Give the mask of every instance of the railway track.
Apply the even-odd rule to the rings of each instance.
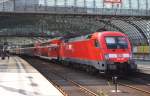
[[[84,90],[84,92],[88,92],[90,95],[91,96],[101,96],[97,94],[99,93],[96,93],[86,88],[77,82],[74,81],[68,78],[64,77],[61,75],[55,72],[50,71],[54,74],[57,75],[66,80],[69,82],[73,83],[74,84],[79,87],[80,87],[81,90]],[[119,85],[123,86],[136,90],[150,95],[150,92],[141,88],[140,88],[133,86],[123,83],[118,82]]]
[[[150,80],[149,82],[150,78],[150,75],[148,74],[146,74],[138,72],[134,77],[124,78],[127,79],[127,82],[132,83],[134,83],[138,85],[139,84],[143,86],[139,87],[135,86],[128,85],[130,84],[126,84],[120,83],[120,85],[121,85],[132,88],[133,89],[143,92],[150,95],[150,89],[149,91],[150,87]],[[144,88],[141,87],[144,86]]]
[[[125,77],[120,77],[123,79],[119,80],[118,80],[117,84],[121,86],[123,86],[139,91],[144,93],[149,95],[147,96],[150,96],[150,90],[149,92],[150,86],[150,85],[147,85],[150,84],[150,81],[146,80],[148,79],[150,79],[150,77],[148,78],[143,76],[147,76],[149,74],[145,75],[146,74],[142,75],[140,74],[142,73],[137,73],[141,75],[137,75],[132,77],[127,77],[129,78]],[[109,80],[111,79],[106,78],[110,81],[108,82],[114,83],[111,81]],[[143,85],[139,87],[135,85]],[[146,79],[145,81],[144,79],[145,77]],[[133,84],[136,86],[131,85]],[[104,79],[106,79],[105,76]],[[147,82],[148,84],[145,83]]]
[[[46,78],[49,82],[55,86],[64,96],[69,96],[69,94],[64,91],[64,88],[59,85],[56,81],[48,79],[49,78]]]
[[[58,76],[71,83],[78,87],[79,87],[80,90],[86,92],[87,94],[88,92],[90,96],[99,96],[98,93],[96,93],[88,89],[77,82],[63,76],[53,71],[49,71],[52,73]]]
[[[134,86],[131,85],[132,83],[135,83],[134,81],[131,82],[131,81],[128,81],[127,80],[122,82],[122,80],[117,81],[117,85],[120,85],[119,87],[122,86],[147,94],[146,96],[150,96],[150,91],[148,91],[149,89],[147,88],[148,90],[146,90],[140,87]],[[111,79],[108,79],[108,77],[107,78],[103,77],[104,79],[108,80],[111,84],[113,84],[113,81]],[[144,85],[143,86],[150,87],[150,86]],[[130,82],[130,84],[127,84],[128,82]],[[126,82],[126,83],[123,83],[123,82]],[[129,80],[129,79],[128,79]],[[136,82],[137,83],[137,82]]]
[[[38,64],[37,65],[31,64],[33,66],[37,69],[46,77],[49,82],[50,82],[60,90],[64,95],[65,96],[70,96],[65,90],[62,86],[63,85],[59,82],[61,79],[61,81],[66,82],[64,81],[68,82],[67,85],[68,83],[72,85],[69,86],[75,86],[77,90],[80,90],[80,92],[83,92],[81,93],[85,95],[79,95],[82,96],[100,96],[98,93],[94,92],[89,89],[85,87],[79,83],[67,77],[60,75],[62,74],[57,74],[60,73],[56,70],[55,69],[51,70],[48,68],[43,68],[42,70],[42,67],[38,67],[42,65]],[[55,76],[56,80],[49,76]],[[60,78],[59,79],[59,81],[57,79]]]
[[[53,68],[49,69],[49,68],[45,66],[50,65],[46,63],[45,65],[39,64],[35,64],[31,66],[33,66],[39,70],[44,76],[46,76],[46,78],[56,86],[61,90],[62,90],[63,93],[64,91],[64,96],[78,96],[80,95],[69,95],[65,88],[60,84],[60,82],[54,79],[52,79],[54,78],[50,76],[55,75],[55,77],[57,77],[62,80],[68,82],[73,86],[77,87],[75,88],[81,91],[79,92],[84,92],[81,94],[83,94],[83,93],[87,95],[81,95],[80,96],[106,96],[104,95],[102,95],[98,93],[95,89],[91,89],[91,87],[87,86],[86,85],[86,84],[79,82],[81,81],[74,80],[71,76],[71,78],[67,75],[61,75],[65,72],[61,72],[60,69],[58,72],[57,67],[55,71],[55,68]],[[131,85],[133,84],[129,84],[118,81],[119,88],[120,87],[127,88],[125,89],[130,91],[130,88],[133,92],[133,90],[137,90],[134,92],[139,92],[141,94],[147,94],[145,95],[136,95],[139,96],[150,96],[150,92],[146,90],[139,87],[133,86]],[[106,95],[107,96],[114,96],[115,93],[112,93],[110,92],[111,95]],[[111,81],[105,78],[104,78],[107,82],[107,80],[111,82],[112,83]],[[42,70],[41,67],[44,66],[44,67]],[[99,87],[101,85],[95,85]],[[120,96],[124,96],[124,95],[117,95]],[[49,76],[47,76],[45,75],[49,74]],[[129,96],[133,96],[134,95],[129,95]],[[42,59],[41,63],[43,61]],[[37,62],[39,63],[38,60]],[[67,69],[62,69],[65,70]],[[57,63],[56,65],[58,65]],[[96,75],[95,77],[97,77]],[[128,95],[125,95],[125,96],[126,96]],[[41,69],[38,69],[39,68]]]
[[[143,92],[150,95],[150,92],[146,90],[133,86],[126,84],[118,82],[120,83],[117,84],[124,86],[138,91]]]
[[[55,72],[52,72],[52,73],[61,77],[69,82],[70,82],[81,88],[81,90],[85,90],[84,91],[89,93],[90,95],[91,96],[101,96],[97,94],[99,93],[96,93],[86,88],[80,84],[68,78],[64,77],[61,75]],[[136,90],[150,95],[150,92],[141,88],[140,88],[133,86],[123,83],[118,82],[119,85],[123,86]]]

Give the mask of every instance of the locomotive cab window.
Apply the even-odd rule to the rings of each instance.
[[[127,49],[128,47],[128,43],[126,37],[121,37],[117,36],[119,37],[115,36],[117,37],[113,36],[115,37],[105,37],[106,43],[108,49]]]
[[[100,48],[100,44],[99,44],[98,40],[94,40],[94,43],[95,47]]]

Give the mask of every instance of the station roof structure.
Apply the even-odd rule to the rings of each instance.
[[[133,45],[144,44],[150,44],[150,0],[112,0],[117,2],[109,2],[110,0],[0,0],[0,36],[4,38],[0,39],[1,43],[6,41],[10,43],[14,43],[10,38],[15,37],[11,39],[15,40],[15,44],[26,44],[34,42],[39,39],[46,38],[42,40],[47,40],[48,38],[61,37],[68,37],[87,34],[91,33],[91,32],[107,30],[114,31],[120,31],[128,35]],[[24,39],[18,41],[18,37],[24,37]]]

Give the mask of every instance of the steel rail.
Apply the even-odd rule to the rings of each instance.
[[[82,90],[80,89],[84,90],[86,92],[87,92],[93,96],[100,96],[98,94],[86,88],[80,84],[76,82],[65,77],[61,75],[56,73],[57,72],[49,71],[52,73],[55,75],[56,75],[64,79],[69,82],[70,82],[75,85],[81,88],[79,89]]]
[[[142,89],[140,88],[139,88],[129,85],[121,83],[117,83],[120,85],[124,86],[137,90],[145,93],[150,94],[150,92]]]

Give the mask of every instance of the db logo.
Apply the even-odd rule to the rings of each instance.
[[[72,45],[68,45],[68,49],[71,50],[72,50]]]
[[[117,54],[118,59],[119,58],[123,57],[123,55],[121,54]]]
[[[73,51],[73,46],[70,44],[66,46],[66,49],[69,50]]]

